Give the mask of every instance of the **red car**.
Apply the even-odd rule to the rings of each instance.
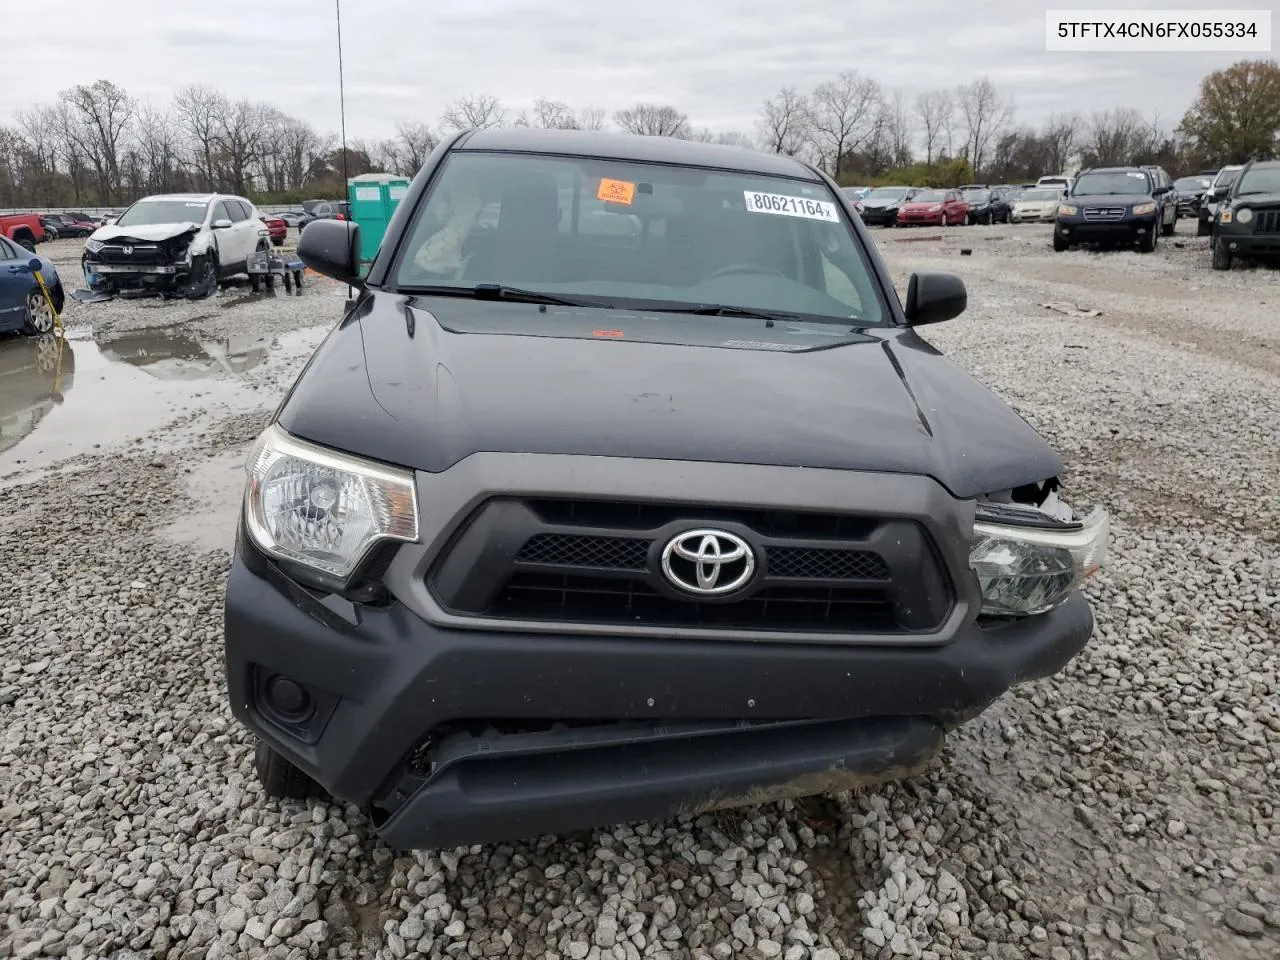
[[[900,207],[897,218],[897,226],[924,224],[947,226],[952,224],[963,225],[968,221],[969,205],[958,190],[928,189],[919,192],[907,203]]]
[[[267,217],[261,218],[268,228],[270,239],[274,246],[282,246],[287,236],[288,226],[287,222],[283,219]]]

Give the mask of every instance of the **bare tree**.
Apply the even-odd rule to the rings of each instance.
[[[141,181],[137,190],[145,193],[173,191],[182,187],[184,179],[181,167],[181,152],[172,117],[168,111],[149,102],[139,104],[134,125],[133,150],[138,166],[137,173]]]
[[[442,114],[441,123],[447,129],[457,130],[480,129],[502,125],[507,113],[498,98],[487,94],[473,96],[462,97],[448,105]]]
[[[808,99],[793,88],[788,87],[782,89],[773,97],[765,101],[757,125],[762,148],[769,152],[793,156],[800,154],[810,145],[812,132],[812,116]]]
[[[1150,143],[1150,128],[1139,112],[1128,107],[1112,110],[1095,112],[1090,119],[1090,140],[1083,150],[1089,166],[1130,164]]]
[[[966,136],[965,154],[975,174],[982,169],[993,141],[1007,124],[1012,117],[1012,106],[1001,97],[989,78],[985,76],[957,89],[959,109]]]
[[[576,120],[578,129],[589,131],[603,131],[607,125],[607,114],[603,108],[590,106],[577,111]]]
[[[1046,150],[1047,170],[1056,173],[1063,171],[1079,148],[1078,133],[1081,127],[1081,121],[1077,114],[1060,115],[1054,114],[1049,117],[1045,125],[1042,137]]]
[[[408,122],[397,125],[395,143],[399,166],[398,172],[407,176],[413,176],[423,167],[430,154],[440,142],[439,138],[426,124],[419,122]]]
[[[217,154],[220,119],[226,109],[226,98],[218,91],[203,85],[188,85],[177,90],[174,97],[174,111],[176,119],[188,142],[188,147],[199,173],[200,185],[208,189],[216,189],[218,185],[216,181],[217,171],[215,163]]]
[[[921,123],[927,164],[931,165],[943,149],[954,112],[954,102],[950,92],[944,89],[924,91],[918,95],[915,102],[915,112]]]
[[[109,202],[113,191],[120,186],[120,162],[122,145],[134,110],[134,102],[124,90],[109,81],[100,80],[88,85],[77,85],[61,92],[60,99],[68,105],[76,122],[67,130],[76,145],[90,160],[98,177],[100,196],[104,202]]]
[[[832,176],[838,178],[847,154],[854,152],[875,135],[882,94],[879,84],[872,78],[859,76],[856,71],[845,71],[834,80],[822,83],[815,89],[810,101],[810,121],[816,145]]]
[[[756,145],[752,138],[747,134],[739,131],[728,131],[716,135],[714,138],[715,143],[724,145],[733,146],[749,149],[756,149]]]
[[[646,103],[639,103],[631,107],[614,113],[614,120],[624,131],[638,135],[673,137],[687,139],[693,135],[687,115],[669,105]]]
[[[540,128],[551,129],[578,129],[577,119],[568,105],[562,102],[539,97],[534,102],[533,113],[534,119],[532,125]]]
[[[879,122],[885,142],[884,146],[890,165],[894,167],[909,166],[913,158],[913,138],[912,115],[905,93],[901,90],[894,90],[890,96],[883,101]]]
[[[220,170],[220,182],[236,193],[247,193],[249,188],[249,171],[260,159],[266,146],[269,115],[263,106],[244,99],[234,102],[224,101],[218,116],[215,136]]]

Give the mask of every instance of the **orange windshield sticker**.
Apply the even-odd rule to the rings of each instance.
[[[636,184],[632,182],[606,178],[602,178],[597,192],[597,199],[602,201],[629,205],[633,203],[634,196],[636,192]]]
[[[592,331],[592,336],[602,338],[621,338],[625,336],[624,331],[620,330],[613,330],[597,329]]]

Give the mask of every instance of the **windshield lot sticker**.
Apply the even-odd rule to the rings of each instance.
[[[592,331],[592,337],[615,339],[624,337],[625,333],[621,330],[615,330],[597,329]]]
[[[627,205],[632,205],[637,185],[633,182],[602,178],[597,191],[597,199],[602,201]]]
[[[747,212],[781,215],[832,222],[840,222],[834,203],[826,201],[807,199],[807,198],[750,191],[744,191]]]

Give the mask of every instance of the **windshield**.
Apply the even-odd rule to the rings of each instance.
[[[116,222],[116,226],[133,226],[178,223],[189,221],[198,224],[203,223],[208,205],[208,201],[194,200],[143,200],[132,205]]]
[[[1061,197],[1060,191],[1051,189],[1038,189],[1034,190],[1029,190],[1019,194],[1018,199],[1019,202],[1045,202],[1055,200]]]
[[[1076,182],[1072,192],[1073,196],[1148,194],[1150,189],[1147,174],[1141,171],[1120,171],[1116,172],[1097,172],[1084,174]]]
[[[985,202],[991,198],[991,191],[984,189],[970,189],[963,191],[963,196],[967,201],[976,202]]]
[[[945,192],[940,190],[924,190],[919,192],[912,198],[912,202],[917,203],[939,203],[944,201],[946,196]]]
[[[1208,188],[1210,182],[1208,179],[1199,177],[1188,177],[1181,178],[1174,182],[1174,187],[1180,192],[1196,192],[1204,190]]]
[[[504,153],[458,152],[448,158],[408,230],[408,235],[387,284],[406,293],[417,287],[473,288],[476,284],[499,284],[607,306],[659,309],[712,304],[864,325],[884,323],[884,313],[866,257],[829,189],[821,183],[744,173],[626,161]]]
[[[873,188],[865,199],[875,199],[898,200],[904,199],[908,192],[907,188]]]
[[[1214,182],[1214,186],[1231,186],[1237,178],[1241,168],[1228,170],[1224,169],[1217,176]]]
[[[1235,196],[1280,193],[1280,167],[1253,167],[1242,177],[1236,190]]]

